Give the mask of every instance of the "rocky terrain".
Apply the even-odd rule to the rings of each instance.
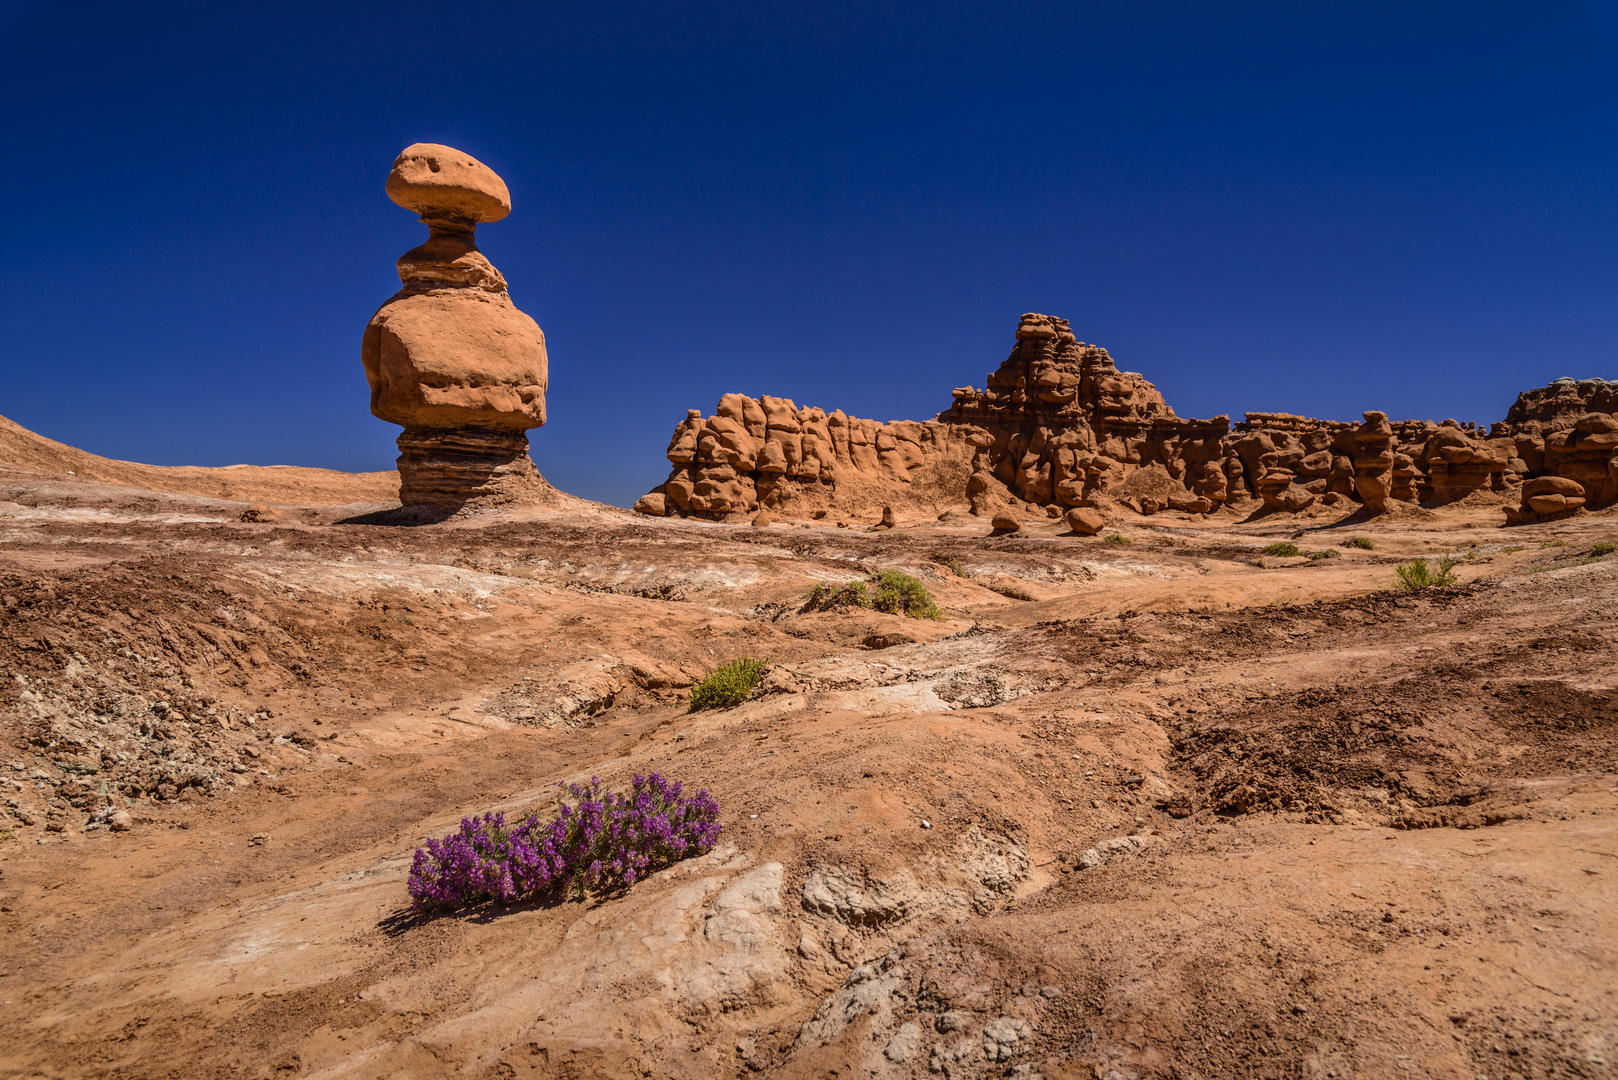
[[[53,465],[51,445],[12,428],[0,480],[0,1074],[33,1077],[1454,1077],[1601,1077],[1618,1053],[1618,711],[1618,511],[1584,506],[1505,527],[1542,465],[1525,459],[1456,502],[1367,516],[1356,485],[1412,428],[1348,425],[1363,454],[1311,449],[1317,426],[1267,450],[1173,417],[1144,383],[1109,374],[1096,379],[1113,424],[1180,430],[1195,453],[1141,463],[1131,476],[1225,477],[1227,498],[1267,455],[1315,500],[1258,514],[1139,504],[1154,492],[1121,476],[1096,536],[1080,536],[1008,492],[1078,483],[1078,456],[1145,451],[1153,442],[1025,449],[1008,484],[997,447],[953,443],[946,421],[891,431],[762,400],[763,443],[735,480],[824,492],[777,501],[769,528],[633,513],[563,497],[406,528],[387,525],[392,484],[246,469],[105,475]],[[721,844],[614,895],[412,915],[404,879],[413,849],[485,809],[545,812],[559,783],[599,776],[612,788],[650,769],[711,790],[723,810]],[[896,568],[924,582],[943,612],[939,622],[809,603],[810,592]],[[1519,403],[1552,455],[1584,452],[1586,397],[1556,385]],[[723,660],[764,658],[765,681],[737,708],[687,713],[689,687]],[[759,419],[742,399],[682,434],[696,463],[751,447]],[[1019,527],[996,535],[970,509],[964,483],[988,467]],[[1447,552],[1458,558],[1454,587],[1398,592],[1397,566]],[[1420,482],[1393,459],[1390,486],[1433,484],[1439,445],[1496,445],[1460,426],[1431,432]],[[826,468],[890,515],[841,509]]]
[[[1551,520],[1618,501],[1618,383],[1566,378],[1521,395],[1504,420],[1487,426],[1450,420],[1391,422],[1385,412],[1367,411],[1360,422],[1318,420],[1284,413],[1250,412],[1234,426],[1225,415],[1206,420],[1181,419],[1141,374],[1120,371],[1106,350],[1077,340],[1065,319],[1030,312],[1022,316],[1009,357],[989,375],[985,389],[957,388],[952,406],[931,420],[876,423],[776,398],[726,394],[710,418],[693,409],[675,430],[666,454],[674,467],[667,481],[636,503],[641,514],[727,520],[754,513],[863,512],[886,505],[947,514],[1058,518],[1072,507],[1150,515],[1165,510],[1245,516],[1324,505],[1362,507],[1370,515],[1508,493],[1515,498],[1502,509],[1511,523]]]

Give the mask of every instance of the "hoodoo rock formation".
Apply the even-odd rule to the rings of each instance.
[[[928,422],[861,420],[776,398],[726,394],[713,417],[691,409],[670,442],[671,478],[636,504],[641,513],[723,519],[769,507],[779,514],[839,509],[856,514],[887,502],[929,512],[964,505],[975,515],[990,517],[1012,508],[1058,517],[1071,508],[1104,508],[1109,502],[1145,515],[1167,510],[1204,515],[1223,508],[1299,512],[1320,503],[1386,513],[1405,505],[1453,503],[1477,493],[1520,494],[1521,506],[1505,508],[1509,521],[1541,520],[1618,502],[1618,381],[1563,379],[1520,395],[1505,421],[1484,427],[1455,421],[1391,421],[1384,412],[1367,411],[1361,423],[1320,420],[1283,413],[1246,413],[1243,421],[1181,419],[1143,375],[1120,371],[1105,349],[1078,341],[1064,319],[1032,313],[1021,316],[1010,355],[988,378],[984,389],[956,388],[952,406]]]
[[[451,513],[469,504],[494,504],[538,498],[549,490],[528,456],[527,430],[544,425],[548,365],[544,337],[535,321],[512,304],[505,279],[475,246],[476,225],[503,219],[511,210],[508,188],[498,175],[468,154],[439,144],[414,144],[399,154],[387,179],[386,192],[395,203],[417,213],[430,230],[427,242],[403,255],[396,264],[403,288],[380,307],[366,328],[361,349],[374,416],[405,427],[399,438],[400,500],[404,505]]]

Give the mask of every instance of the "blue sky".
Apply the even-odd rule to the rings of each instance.
[[[107,456],[169,464],[291,463],[361,470],[391,467],[397,428],[370,417],[358,350],[364,323],[397,286],[393,263],[425,230],[381,190],[394,155],[412,141],[446,142],[478,156],[507,179],[515,209],[478,238],[550,343],[550,424],[531,434],[536,462],[562,488],[623,506],[664,478],[666,437],[688,407],[710,410],[723,392],[772,393],[878,420],[930,417],[1004,358],[1021,311],[1051,312],[1155,382],[1182,416],[1281,410],[1341,419],[1375,407],[1399,417],[1499,420],[1518,391],[1563,375],[1618,377],[1618,22],[1611,3],[867,3],[339,4],[37,4],[0,1],[0,83],[7,105],[10,252],[0,260],[0,413],[49,436]]]

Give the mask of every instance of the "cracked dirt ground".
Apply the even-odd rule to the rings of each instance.
[[[560,511],[413,528],[337,524],[366,507],[288,509],[285,524],[236,523],[237,504],[13,472],[0,478],[0,798],[0,1073],[30,1077],[1455,1077],[1600,1077],[1618,1054],[1618,762],[1614,702],[1618,557],[1590,550],[1618,533],[1612,513],[1506,530],[1492,506],[1339,526],[1331,517],[1196,520],[1168,513],[1117,528],[1131,543],[908,521],[892,534],[800,521],[763,529],[644,519],[582,502]],[[724,811],[722,845],[616,897],[412,917],[403,878],[413,847],[476,811],[544,809],[557,783],[597,775],[614,786],[651,769],[712,790]],[[802,610],[808,590],[892,566],[920,576],[945,611],[944,622]],[[684,689],[719,662],[747,654],[770,662],[765,685],[739,708],[686,715]],[[1399,560],[1440,551],[1466,552],[1459,588],[1411,596],[1390,591]],[[1261,545],[1293,538],[1315,560],[1260,558]]]

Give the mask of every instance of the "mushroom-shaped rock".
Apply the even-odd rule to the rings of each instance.
[[[1353,459],[1355,489],[1368,509],[1376,513],[1384,512],[1393,495],[1394,481],[1393,475],[1394,455],[1392,449],[1393,430],[1385,413],[1378,411],[1368,411],[1363,413],[1364,421],[1353,433],[1352,437],[1357,446]]]
[[[1555,476],[1545,476],[1528,481],[1523,485],[1521,494],[1526,498],[1541,495],[1557,494],[1566,497],[1582,497],[1586,494],[1583,486],[1573,480]]]
[[[1576,481],[1562,476],[1542,476],[1525,482],[1520,489],[1521,505],[1515,508],[1507,507],[1505,512],[1509,522],[1518,523],[1556,519],[1573,515],[1585,506],[1587,501],[1586,489]]]
[[[399,438],[400,502],[450,513],[468,504],[543,500],[551,492],[529,459],[526,430],[544,425],[548,367],[544,336],[537,324],[510,301],[505,280],[475,247],[476,223],[500,219],[510,211],[509,193],[500,178],[471,156],[444,146],[417,143],[398,156],[386,187],[392,200],[418,213],[431,230],[428,241],[398,260],[402,289],[379,308],[366,328],[360,349],[375,416],[406,428]]]

